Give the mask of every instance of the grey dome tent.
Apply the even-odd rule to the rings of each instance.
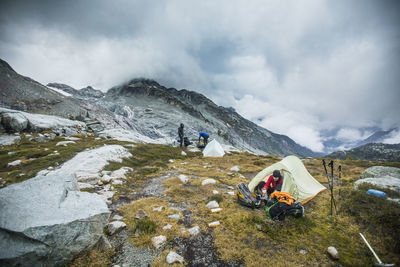
[[[254,192],[255,189],[259,183],[263,181],[266,182],[274,170],[280,170],[283,177],[283,182],[281,191],[290,193],[297,201],[304,204],[313,198],[318,194],[323,191],[327,189],[327,188],[320,184],[307,170],[302,162],[298,157],[294,156],[288,156],[280,161],[266,168],[260,172],[253,178],[249,184],[249,188],[250,192]]]

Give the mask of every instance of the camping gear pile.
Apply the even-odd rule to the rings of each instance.
[[[257,174],[248,185],[242,183],[237,186],[238,193],[237,195],[239,203],[245,206],[253,208],[260,208],[264,202],[267,216],[276,220],[283,220],[286,215],[291,215],[297,218],[303,216],[304,212],[303,205],[309,201],[321,192],[328,189],[322,185],[309,173],[300,159],[295,156],[289,156],[276,163],[266,168]],[[283,177],[283,183],[281,188],[281,192],[277,191],[271,194],[270,199],[263,198],[260,194],[260,185],[263,185],[274,170],[280,170]]]

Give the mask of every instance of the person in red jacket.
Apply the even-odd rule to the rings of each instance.
[[[281,189],[283,178],[279,170],[274,170],[272,175],[269,177],[262,190],[262,192],[265,197],[266,193],[268,196],[277,190],[280,191]]]

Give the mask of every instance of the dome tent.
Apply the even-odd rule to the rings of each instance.
[[[263,181],[266,182],[274,170],[280,170],[283,177],[283,182],[281,191],[290,193],[296,200],[304,204],[310,200],[314,197],[319,193],[327,189],[327,188],[322,185],[313,177],[309,173],[300,159],[295,156],[288,156],[280,161],[266,168],[257,174],[251,181],[248,186],[251,192],[253,192],[259,183]]]
[[[222,147],[219,142],[214,139],[212,141],[207,144],[203,151],[203,156],[206,157],[223,157],[225,153]]]

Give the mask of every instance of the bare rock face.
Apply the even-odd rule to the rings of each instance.
[[[20,266],[61,266],[66,264],[76,255],[93,247],[103,235],[103,229],[108,220],[110,213],[106,205],[99,195],[86,192],[80,192],[74,176],[61,175],[39,176],[17,184],[11,185],[0,190],[0,265]]]

